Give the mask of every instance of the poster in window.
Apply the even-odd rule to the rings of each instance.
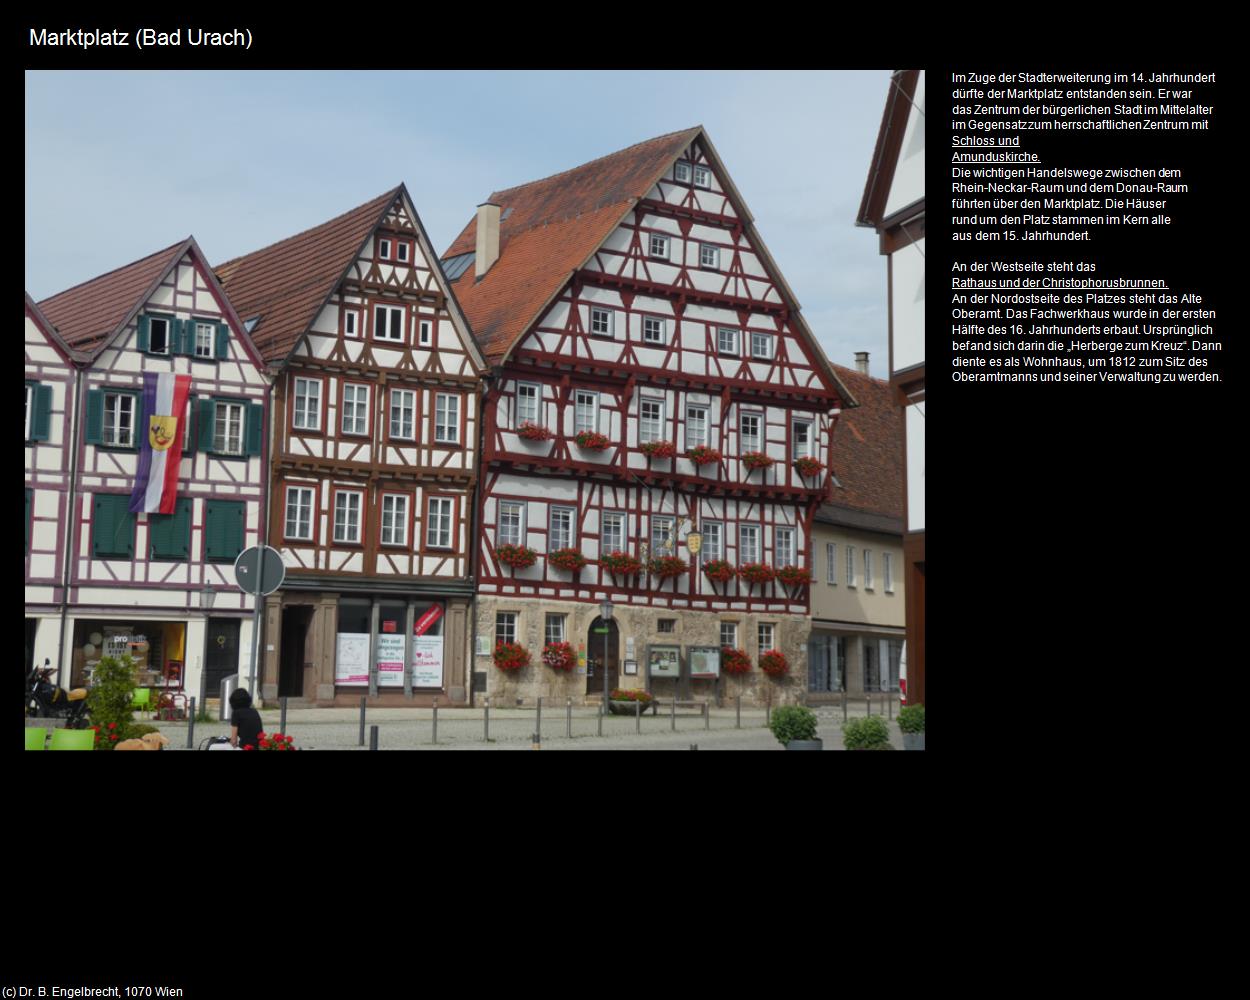
[[[443,635],[428,635],[414,636],[413,657],[413,686],[417,688],[441,688],[443,684]]]
[[[375,660],[378,673],[378,686],[403,687],[404,653],[404,635],[378,634],[376,641]]]
[[[368,686],[368,660],[370,637],[369,633],[338,633],[337,638],[337,648],[335,681],[338,686]]]
[[[719,647],[711,646],[691,646],[688,650],[691,678],[717,678],[720,673],[720,665],[721,651]]]
[[[676,678],[680,676],[680,646],[649,646],[649,673],[651,677],[657,677]]]

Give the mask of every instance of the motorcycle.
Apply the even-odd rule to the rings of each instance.
[[[32,666],[26,677],[25,714],[29,717],[65,718],[67,729],[85,729],[89,724],[86,688],[77,688],[67,691],[50,680],[59,670],[50,666],[50,661],[46,660],[43,669]]]

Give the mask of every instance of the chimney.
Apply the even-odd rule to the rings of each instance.
[[[855,353],[856,365],[857,372],[866,376],[869,375],[869,352],[863,351]]]
[[[499,258],[500,226],[500,205],[487,202],[478,206],[476,229],[475,270],[475,277],[480,279]]]

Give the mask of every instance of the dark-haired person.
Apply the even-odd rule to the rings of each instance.
[[[263,730],[263,723],[257,710],[253,708],[250,694],[246,689],[238,688],[230,696],[229,701],[232,711],[231,745],[237,748],[258,748],[259,735]]]

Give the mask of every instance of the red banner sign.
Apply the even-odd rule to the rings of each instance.
[[[442,616],[444,612],[442,605],[434,605],[414,623],[414,635],[419,636],[424,635]]]

